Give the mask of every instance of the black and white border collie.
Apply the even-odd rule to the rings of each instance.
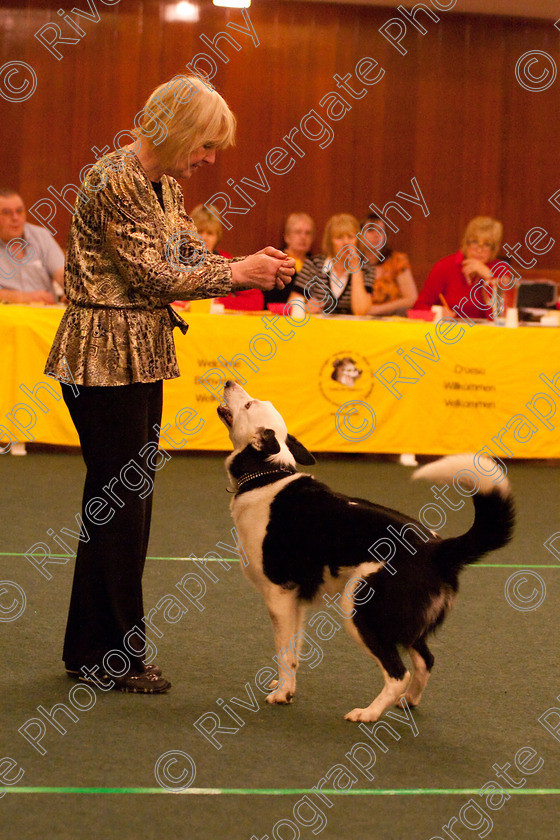
[[[227,381],[224,390],[225,407],[219,405],[218,414],[227,427],[235,450],[225,461],[233,493],[231,512],[248,562],[243,571],[263,595],[271,617],[279,666],[278,681],[273,681],[267,701],[274,704],[290,703],[295,692],[298,648],[293,639],[301,640],[305,608],[314,603],[323,603],[322,595],[338,596],[337,605],[345,614],[347,630],[378,661],[386,685],[367,708],[355,708],[345,716],[348,720],[373,722],[403,697],[410,706],[418,705],[435,660],[425,640],[442,623],[458,589],[458,575],[462,567],[507,544],[513,532],[514,512],[509,483],[502,472],[496,484],[489,476],[499,471],[494,461],[478,462],[478,488],[472,497],[476,515],[471,529],[461,536],[444,540],[407,515],[358,498],[338,494],[308,474],[296,472],[296,462],[308,466],[316,460],[288,431],[283,419],[271,403],[251,398],[238,383]],[[416,470],[414,477],[447,482],[460,470],[475,472],[472,454],[447,457]],[[378,538],[387,537],[389,525],[405,536],[409,548],[394,540],[397,549],[388,564],[374,560],[368,549]],[[407,649],[413,665],[412,679],[401,658],[399,648]]]

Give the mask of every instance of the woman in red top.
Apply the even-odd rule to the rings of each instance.
[[[458,252],[439,261],[433,267],[413,308],[418,309],[430,309],[432,305],[444,305],[444,317],[459,317],[477,319],[491,319],[493,312],[492,300],[493,296],[492,286],[495,282],[492,270],[500,264],[496,257],[500,249],[503,229],[499,221],[486,217],[476,217],[469,222],[465,231],[461,248]]]

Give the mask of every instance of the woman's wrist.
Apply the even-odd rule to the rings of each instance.
[[[232,292],[238,292],[252,287],[248,283],[241,260],[235,263],[230,263],[231,277],[232,277],[231,284],[231,288]]]

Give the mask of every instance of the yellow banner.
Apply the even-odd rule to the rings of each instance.
[[[560,412],[560,329],[527,327],[508,329],[490,325],[434,324],[417,321],[308,318],[300,321],[269,314],[214,314],[186,313],[190,328],[186,336],[174,333],[182,377],[165,383],[162,445],[167,448],[222,450],[230,448],[227,433],[215,413],[225,380],[236,378],[254,397],[271,400],[285,418],[291,432],[313,451],[440,454],[487,449],[500,457],[560,458],[560,441],[556,429]],[[62,312],[54,307],[1,306],[0,321],[2,375],[0,389],[0,440],[34,440],[54,444],[78,445],[78,440],[56,382],[41,373]]]

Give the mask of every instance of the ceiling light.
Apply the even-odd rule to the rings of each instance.
[[[213,0],[213,5],[223,7],[238,8],[249,8],[251,4],[251,0]]]
[[[197,5],[187,0],[181,0],[181,2],[176,3],[166,6],[164,12],[164,18],[168,21],[195,22],[199,20],[199,9]]]

